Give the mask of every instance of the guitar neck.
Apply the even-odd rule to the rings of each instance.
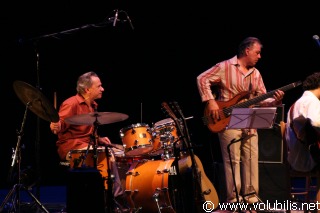
[[[273,97],[273,96],[277,90],[280,90],[284,92],[291,89],[296,87],[300,85],[302,83],[299,81],[287,85],[277,89],[261,95],[248,100],[249,101],[241,102],[232,106],[225,110],[229,110],[230,114],[232,110],[234,108],[247,108],[264,100],[268,98]]]

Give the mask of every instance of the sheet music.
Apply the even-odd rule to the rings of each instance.
[[[273,126],[276,114],[276,107],[259,107],[255,108],[234,108],[232,111],[231,117],[229,123],[227,127],[227,129],[249,129],[247,128],[265,129],[272,128]]]

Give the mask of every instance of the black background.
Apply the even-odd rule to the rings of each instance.
[[[58,169],[59,161],[55,146],[56,136],[49,131],[49,121],[40,119],[21,102],[13,90],[13,81],[20,80],[40,89],[52,104],[55,91],[58,105],[66,98],[74,94],[78,75],[91,70],[98,73],[102,81],[105,91],[102,99],[98,101],[100,111],[120,112],[129,115],[129,119],[121,122],[99,126],[99,134],[110,137],[113,143],[122,144],[119,134],[120,129],[132,124],[143,123],[150,125],[167,117],[161,109],[161,102],[177,101],[186,117],[193,117],[186,122],[196,151],[209,175],[212,163],[220,158],[216,139],[202,122],[203,108],[196,84],[196,77],[201,73],[219,61],[233,57],[241,40],[248,36],[255,36],[260,38],[264,45],[261,59],[257,65],[263,76],[267,89],[272,90],[305,78],[309,74],[319,70],[320,49],[311,36],[320,34],[318,10],[315,4],[305,2],[280,4],[267,1],[243,1],[236,3],[232,1],[161,1],[76,1],[71,0],[47,2],[13,1],[1,7],[0,19],[1,29],[1,56],[2,130],[2,140],[0,144],[0,156],[1,162],[0,187],[8,187],[7,176],[11,163],[12,148],[16,147],[24,116],[27,112],[21,139],[22,151],[21,168],[34,167],[40,161],[39,170],[42,184],[58,184],[63,181]],[[108,19],[114,16],[114,9],[125,11],[129,16],[135,29],[133,31],[124,17],[114,26]],[[300,87],[287,92],[284,99],[285,111],[302,92]]]

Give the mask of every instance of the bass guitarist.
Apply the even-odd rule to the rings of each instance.
[[[237,193],[249,196],[244,196],[245,202],[250,203],[260,202],[257,195],[259,191],[258,150],[258,135],[256,129],[225,129],[228,120],[223,112],[223,108],[267,93],[260,71],[255,66],[261,57],[262,44],[258,38],[254,37],[247,37],[239,45],[237,55],[227,60],[222,61],[218,63],[202,73],[197,78],[197,84],[201,99],[205,106],[205,120],[210,130],[215,129],[216,125],[220,125],[219,131],[213,132],[218,134],[222,155],[226,181],[226,202],[231,203],[242,201],[242,197],[238,197]],[[270,97],[260,101],[258,104],[262,106],[274,106],[281,105],[284,94],[283,90],[276,90]],[[229,159],[228,146],[231,140],[242,138],[239,142],[235,143],[230,146],[230,156],[232,161],[232,168]],[[211,89],[216,87],[216,92]],[[240,170],[240,162],[243,163]],[[234,171],[234,181],[233,178],[233,167]]]

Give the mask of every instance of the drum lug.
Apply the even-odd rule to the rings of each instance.
[[[169,171],[169,169],[163,169],[162,171],[158,170],[157,169],[157,174],[159,174],[168,173]]]
[[[163,172],[165,173],[167,173],[171,170],[167,169],[164,169]]]
[[[129,172],[125,173],[128,175],[137,176],[141,174],[138,172]]]

